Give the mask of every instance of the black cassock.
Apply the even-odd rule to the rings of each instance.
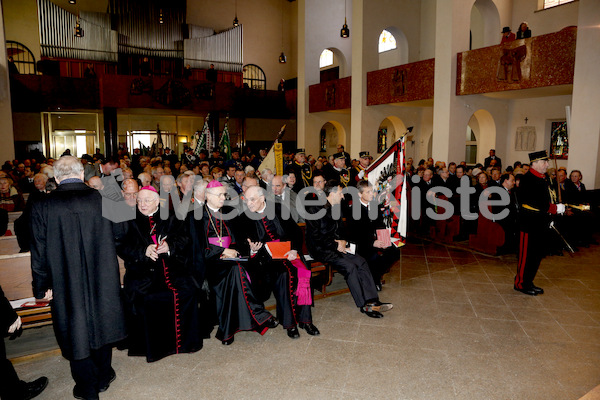
[[[128,340],[129,356],[146,356],[148,362],[152,362],[173,354],[194,352],[202,349],[202,336],[199,326],[198,295],[198,285],[191,272],[186,265],[189,244],[185,222],[177,219],[172,212],[167,220],[162,220],[157,212],[152,216],[145,216],[138,211],[135,220],[129,221],[123,224],[124,230],[118,234],[118,254],[125,262],[126,273],[124,279],[124,288],[129,334]],[[168,254],[161,254],[156,262],[144,255],[148,246],[165,238],[170,250]]]
[[[235,221],[225,221],[220,213],[214,213],[205,207],[203,219],[204,225],[205,275],[215,295],[219,328],[216,335],[217,340],[227,341],[239,331],[255,331],[263,335],[267,330],[267,322],[274,317],[264,308],[264,304],[258,301],[253,293],[248,273],[242,263],[235,261],[227,261],[220,258],[225,248],[237,248],[236,239],[231,226]],[[221,238],[221,246],[217,245]]]
[[[298,322],[305,323],[312,323],[312,315],[311,311],[312,297],[310,289],[310,276],[300,284],[300,290],[304,290],[303,299],[299,305],[297,292],[299,284],[298,269],[294,264],[298,262],[300,268],[306,269],[306,264],[302,252],[303,235],[301,230],[291,217],[286,220],[281,217],[281,204],[274,204],[275,214],[273,218],[269,218],[267,214],[253,214],[252,218],[244,216],[243,228],[244,236],[243,243],[248,238],[254,242],[290,241],[292,249],[298,252],[297,261],[292,262],[280,259],[272,259],[264,245],[250,261],[249,271],[255,293],[260,300],[266,301],[273,291],[277,302],[276,309],[278,319],[286,329],[296,326]]]

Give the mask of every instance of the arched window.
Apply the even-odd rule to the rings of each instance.
[[[15,66],[20,74],[36,74],[36,63],[35,58],[32,52],[24,45],[20,43],[15,41],[7,40],[6,43],[7,56],[12,58]]]
[[[575,0],[544,0],[544,9],[550,8],[553,7],[567,3],[574,1]]]
[[[477,140],[472,128],[469,126],[467,126],[466,137],[466,147],[465,160],[467,164],[475,164],[477,161]]]
[[[396,49],[397,46],[395,37],[388,31],[387,30],[383,30],[380,35],[378,49],[379,53],[385,52],[391,50]]]
[[[258,66],[254,64],[248,64],[243,67],[243,80],[244,88],[248,88],[258,90],[266,90],[266,78],[263,70]]]
[[[320,68],[324,68],[330,66],[334,64],[334,52],[328,49],[324,49],[320,56],[319,65]]]

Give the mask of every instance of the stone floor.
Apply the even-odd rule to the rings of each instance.
[[[535,283],[547,291],[543,296],[531,297],[515,292],[511,286],[517,259],[489,257],[416,240],[403,248],[401,260],[387,276],[381,300],[395,303],[395,307],[381,319],[370,319],[357,311],[349,294],[319,300],[314,309],[314,320],[322,334],[318,337],[303,335],[297,340],[290,340],[281,328],[259,335],[255,333],[240,333],[231,347],[224,347],[215,339],[207,340],[199,353],[172,356],[152,364],[115,350],[113,363],[118,377],[101,399],[452,399],[578,399],[600,384],[600,246],[583,249],[572,257],[548,257],[543,262]],[[42,374],[49,377],[51,383],[39,399],[71,399],[72,382],[67,361],[57,355],[20,362],[16,367],[22,379],[32,379]]]

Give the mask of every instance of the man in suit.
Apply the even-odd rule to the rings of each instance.
[[[112,223],[103,216],[101,194],[83,183],[84,173],[83,166],[77,158],[70,156],[63,156],[53,164],[55,178],[59,186],[46,199],[33,205],[31,215],[31,264],[33,280],[33,292],[36,299],[52,300],[51,304],[55,334],[63,356],[70,361],[72,375],[76,384],[73,390],[74,397],[80,399],[98,399],[98,393],[105,391],[116,377],[115,371],[111,368],[112,344],[123,340],[126,336],[121,297],[120,277]]]
[[[495,164],[493,166],[501,170],[502,168],[502,163],[500,158],[496,156],[495,151],[495,149],[490,149],[489,153],[489,157],[485,158],[484,163],[484,169],[486,169],[490,166],[492,166],[492,160],[495,160]]]
[[[394,306],[390,303],[381,303],[367,261],[359,255],[350,253],[347,244],[348,235],[343,225],[339,208],[344,196],[341,185],[335,181],[327,181],[323,191],[327,200],[324,206],[307,206],[306,229],[307,248],[310,254],[315,260],[332,265],[344,276],[356,305],[361,312],[372,318],[383,318],[381,312],[388,311]]]
[[[367,181],[361,181],[357,183],[360,202],[352,204],[352,209],[360,207],[360,219],[354,219],[354,216],[348,218],[348,224],[349,240],[356,244],[356,252],[365,259],[367,260],[377,291],[382,291],[382,277],[400,257],[400,249],[392,245],[387,245],[378,238],[377,231],[386,229],[383,219],[383,214],[377,203],[373,202],[374,198],[374,193],[372,185]],[[377,218],[371,219],[370,211]],[[376,208],[377,212],[373,212],[372,208]]]
[[[296,223],[303,223],[304,219],[300,217],[296,205],[297,193],[288,188],[283,181],[283,177],[278,175],[273,177],[271,184],[272,192],[268,196],[270,200],[283,205],[285,214],[289,210],[290,214],[284,215],[284,218],[290,215]]]
[[[120,166],[119,161],[116,157],[107,157],[97,164],[95,171],[95,176],[102,178],[106,176],[110,176],[112,172]]]

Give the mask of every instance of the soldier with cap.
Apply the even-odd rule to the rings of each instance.
[[[312,185],[312,169],[310,165],[306,162],[306,158],[305,149],[298,148],[294,157],[294,162],[288,167],[293,170],[296,177],[296,182],[293,187],[293,191],[297,193],[303,188],[308,187]]]
[[[371,162],[371,158],[368,151],[363,151],[359,153],[359,164],[351,169],[350,174],[351,178],[350,181],[350,185],[356,186],[358,182],[366,179],[366,170],[369,166]]]
[[[334,163],[332,168],[327,169],[326,173],[326,177],[328,181],[333,180],[339,183],[343,188],[348,186],[350,182],[350,173],[346,167],[346,158],[344,152],[340,152],[333,155]]]
[[[563,214],[565,210],[565,204],[552,204],[549,186],[545,175],[549,165],[547,152],[543,150],[529,154],[530,162],[530,169],[521,179],[517,194],[519,206],[519,214],[518,218],[520,234],[519,239],[519,254],[517,272],[514,282],[514,289],[528,295],[533,296],[544,293],[543,289],[535,286],[533,282],[541,261],[545,253],[545,249],[551,222],[551,214]]]

